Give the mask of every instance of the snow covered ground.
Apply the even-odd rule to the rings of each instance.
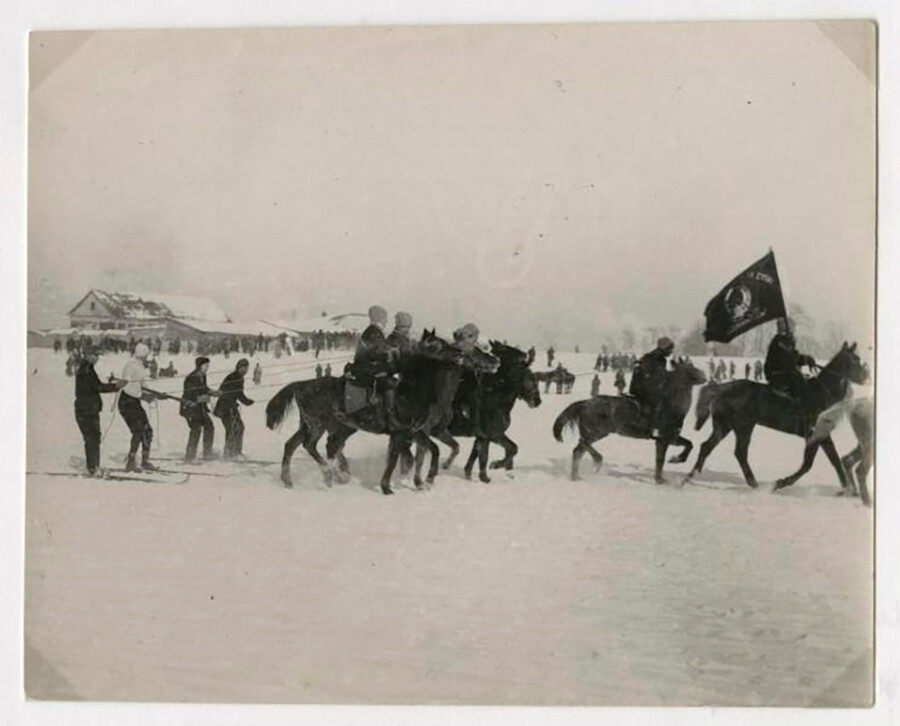
[[[399,486],[393,498],[377,492],[387,439],[360,433],[346,447],[355,479],[326,490],[316,467],[301,450],[293,459],[295,490],[284,490],[277,479],[283,443],[296,428],[295,414],[278,433],[264,428],[264,403],[284,382],[312,376],[309,354],[276,360],[264,355],[262,387],[247,386],[257,405],[245,410],[247,455],[273,464],[214,464],[181,485],[28,475],[26,509],[26,690],[31,698],[104,700],[340,703],[662,705],[864,705],[871,692],[873,532],[872,510],[836,496],[838,482],[824,455],[793,489],[772,495],[770,483],[800,465],[802,441],[758,428],[749,455],[762,485],[756,492],[745,487],[728,438],[710,457],[705,475],[684,488],[652,484],[652,444],[612,437],[600,443],[607,465],[594,475],[585,459],[581,483],[567,480],[573,441],[554,442],[550,426],[565,405],[589,395],[591,374],[578,377],[573,395],[544,395],[540,409],[515,408],[510,433],[521,449],[512,475],[495,472],[491,485],[463,480],[460,464],[442,474],[427,493]],[[72,412],[74,380],[64,376],[64,356],[37,349],[28,351],[28,471],[64,471],[83,450]],[[160,457],[181,455],[188,431],[170,400],[150,409]],[[129,433],[105,395],[103,465],[121,466]],[[557,359],[575,373],[589,373],[596,353],[559,354]],[[210,382],[216,386],[236,361],[214,357]],[[102,377],[123,367],[124,356],[104,356],[96,368]],[[842,453],[854,445],[844,425],[835,436]],[[698,445],[710,431],[693,432],[693,412],[685,432]],[[175,358],[181,375],[190,371],[191,355]],[[180,380],[154,382],[162,390],[179,391]],[[601,392],[613,393],[611,372],[602,376]],[[670,472],[687,472],[689,464],[668,467]],[[217,419],[217,450],[224,434]]]

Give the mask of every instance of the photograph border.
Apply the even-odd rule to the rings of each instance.
[[[758,3],[713,1],[649,2],[559,0],[552,4],[531,0],[515,4],[494,0],[441,3],[436,0],[372,2],[345,0],[339,5],[322,0],[306,3],[258,0],[252,3],[163,0],[150,4],[134,0],[84,3],[14,0],[5,4],[4,22],[0,24],[0,189],[0,268],[5,274],[0,293],[3,304],[3,340],[14,341],[0,380],[0,399],[14,410],[5,420],[0,445],[1,558],[0,619],[0,722],[11,724],[158,724],[417,723],[568,723],[627,722],[639,724],[702,723],[807,723],[887,723],[900,717],[898,653],[900,618],[897,554],[900,550],[900,529],[897,525],[899,489],[891,486],[892,475],[899,472],[896,446],[876,446],[876,475],[888,484],[879,490],[876,509],[876,705],[871,709],[807,709],[443,707],[263,706],[25,702],[22,684],[24,553],[26,269],[27,112],[28,32],[39,30],[71,30],[195,28],[255,28],[309,25],[348,25],[520,24],[758,20],[872,19],[878,22],[878,178],[876,348],[879,404],[877,408],[878,441],[900,441],[898,366],[900,343],[897,326],[889,326],[899,299],[893,275],[899,271],[896,208],[889,203],[898,197],[894,171],[899,167],[895,129],[899,128],[896,71],[900,66],[897,48],[897,9],[887,0]]]

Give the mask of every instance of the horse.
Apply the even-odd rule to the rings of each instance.
[[[539,389],[535,374],[529,369],[534,356],[502,343],[490,341],[491,353],[499,359],[500,364],[496,373],[483,377],[479,383],[474,376],[465,375],[461,387],[478,386],[480,401],[480,428],[474,431],[471,420],[463,415],[459,404],[454,407],[453,417],[447,427],[433,434],[434,438],[450,447],[451,453],[442,468],[449,468],[459,452],[459,445],[454,437],[475,437],[469,457],[464,469],[466,478],[470,478],[476,458],[479,462],[479,479],[485,483],[491,482],[486,472],[489,446],[492,441],[504,448],[504,458],[491,463],[490,468],[512,470],[514,458],[519,448],[506,434],[511,422],[510,412],[519,397],[531,408],[536,408],[541,402]]]
[[[409,440],[415,441],[431,453],[432,457],[427,482],[432,483],[437,472],[438,448],[417,424],[437,412],[447,416],[441,408],[448,409],[458,388],[463,370],[467,368],[481,372],[494,372],[499,364],[496,358],[485,353],[469,355],[426,329],[413,354],[404,360],[403,375],[397,394],[397,417],[407,423],[401,431],[388,432],[379,407],[367,406],[352,414],[344,413],[342,403],[345,393],[346,379],[337,377],[327,377],[291,383],[280,390],[270,401],[266,408],[267,428],[274,429],[281,424],[291,407],[296,405],[300,418],[299,429],[285,444],[281,473],[281,479],[285,487],[291,487],[290,461],[295,451],[301,444],[321,468],[326,484],[330,484],[334,475],[343,481],[349,480],[349,465],[342,451],[344,443],[357,430],[390,435],[388,462],[381,480],[383,494],[392,494],[390,479],[398,459]],[[327,461],[320,456],[316,445],[326,430],[329,435],[326,447]],[[416,487],[423,488],[419,469],[414,475]],[[446,425],[441,418],[440,426]]]
[[[579,479],[579,462],[585,451],[591,454],[597,469],[603,464],[603,456],[593,448],[592,443],[612,433],[631,438],[649,439],[653,438],[650,424],[642,414],[639,403],[633,397],[602,395],[571,404],[559,415],[553,425],[553,436],[561,442],[564,427],[578,428],[579,440],[573,452],[571,475],[572,480]],[[684,463],[693,447],[692,442],[680,435],[684,419],[690,409],[692,397],[692,387],[706,382],[706,375],[687,360],[676,362],[666,381],[661,410],[660,432],[656,438],[655,481],[659,484],[665,483],[663,472],[666,451],[670,445],[679,445],[684,448],[680,454],[670,459],[670,463]]]
[[[856,343],[851,346],[845,342],[839,351],[817,376],[808,380],[803,411],[796,402],[772,390],[769,386],[746,380],[733,381],[722,384],[711,384],[701,389],[696,408],[696,429],[699,430],[711,414],[713,422],[713,430],[710,436],[701,446],[697,461],[685,479],[686,483],[702,470],[707,458],[719,442],[733,430],[736,437],[735,454],[749,487],[756,488],[758,484],[748,461],[748,451],[753,429],[757,424],[786,433],[807,437],[818,415],[827,408],[845,397],[850,382],[863,384],[868,375],[856,351]],[[847,487],[843,466],[830,435],[821,440],[808,443],[805,449],[803,464],[795,474],[777,481],[774,490],[778,490],[791,485],[810,469],[820,446],[825,451],[836,470],[843,489]]]
[[[858,493],[865,505],[870,505],[871,501],[867,485],[867,476],[872,467],[874,451],[874,402],[870,397],[848,399],[836,404],[819,415],[808,438],[809,442],[820,441],[830,434],[846,414],[857,440],[857,446],[840,459],[848,481],[848,488],[838,493],[854,496]]]

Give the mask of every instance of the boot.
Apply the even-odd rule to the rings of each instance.
[[[151,463],[148,455],[144,455],[142,458],[141,470],[146,471],[157,471],[158,467]]]
[[[396,389],[390,388],[384,391],[383,396],[385,411],[387,428],[389,432],[396,432],[403,428],[396,416]]]
[[[125,472],[134,472],[139,470],[136,464],[135,455],[131,453],[127,455],[125,466]]]

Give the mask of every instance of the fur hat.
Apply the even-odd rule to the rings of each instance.
[[[395,325],[398,327],[411,327],[413,323],[413,319],[411,314],[402,311],[395,314]]]
[[[385,324],[388,318],[387,312],[384,308],[378,305],[374,305],[369,308],[368,315],[371,322]]]
[[[658,339],[657,344],[658,349],[665,351],[668,350],[673,350],[675,346],[674,342],[666,336],[663,336]]]

